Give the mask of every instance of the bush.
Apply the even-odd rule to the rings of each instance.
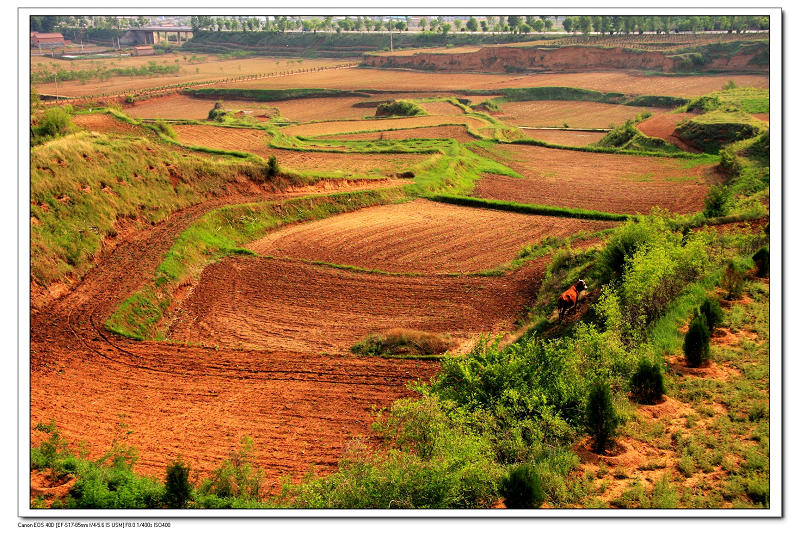
[[[608,446],[612,444],[620,421],[612,402],[610,386],[605,382],[597,380],[592,387],[590,392],[585,414],[586,418],[586,425],[590,434],[594,440],[594,448],[597,453],[604,453]]]
[[[545,495],[542,489],[540,480],[534,467],[528,464],[521,464],[511,468],[507,475],[501,480],[500,487],[500,493],[503,497],[507,508],[516,509],[538,508],[544,503]]]
[[[722,310],[720,304],[716,299],[706,298],[704,302],[700,306],[699,310],[705,318],[710,332],[713,332],[714,328],[721,323],[723,316]]]
[[[660,401],[665,393],[664,381],[660,366],[658,364],[642,359],[636,371],[632,376],[630,382],[631,392],[639,403],[648,404],[654,404]]]
[[[683,348],[687,365],[691,367],[698,367],[708,362],[710,358],[710,331],[704,315],[701,313],[694,314],[685,337]]]
[[[727,187],[723,185],[715,185],[710,187],[707,196],[704,201],[705,207],[703,214],[709,218],[723,216],[727,214],[729,209],[730,197]]]
[[[155,125],[156,129],[161,133],[166,136],[173,139],[177,138],[177,134],[171,126],[162,120],[156,120]]]
[[[353,346],[351,351],[357,354],[377,356],[384,355],[433,355],[445,353],[451,346],[450,338],[444,335],[402,328],[395,328],[382,333],[373,333],[368,335],[361,341]]]
[[[740,297],[744,289],[744,282],[743,269],[739,264],[730,260],[722,276],[721,285],[726,292],[726,299],[730,300],[735,299]]]
[[[191,486],[188,479],[190,468],[188,465],[184,465],[180,458],[167,467],[165,489],[164,503],[169,508],[185,508],[191,493]]]
[[[209,112],[208,116],[208,120],[213,120],[219,122],[223,122],[224,118],[228,113],[223,109],[221,101],[217,101]]]
[[[420,106],[413,102],[405,100],[397,100],[379,104],[377,107],[375,116],[413,116],[427,114]]]
[[[769,250],[765,247],[761,247],[752,257],[757,269],[757,274],[759,277],[763,277],[769,274]]]
[[[125,103],[130,104],[134,104],[136,100],[133,94],[127,94],[124,99]]]
[[[35,131],[35,135],[45,137],[55,137],[69,133],[73,127],[69,110],[62,107],[53,107],[45,112],[44,116],[39,125]]]
[[[267,173],[267,177],[273,177],[279,173],[279,167],[278,162],[276,156],[272,155],[268,158]]]
[[[251,498],[256,500],[259,496],[263,472],[252,464],[254,445],[250,437],[246,436],[241,439],[240,450],[231,452],[230,457],[219,467],[212,472],[211,477],[203,481],[200,490],[202,495],[215,495],[221,498]]]

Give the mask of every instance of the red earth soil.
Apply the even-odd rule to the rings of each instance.
[[[629,106],[592,102],[557,101],[529,101],[525,102],[513,102],[503,103],[498,118],[509,124],[517,126],[542,127],[560,127],[565,123],[574,128],[607,128],[621,124],[644,111],[658,111],[651,108]]]
[[[438,333],[448,333],[455,341],[463,341],[479,333],[508,331],[538,290],[544,268],[550,258],[542,257],[518,270],[499,277],[434,275],[402,276],[356,272],[295,261],[253,257],[232,257],[211,265],[205,269],[192,293],[185,301],[169,331],[169,339],[192,343],[217,344],[227,348],[240,347],[318,353],[346,354],[352,345],[369,333],[399,327]]]
[[[230,150],[246,151],[260,156],[265,159],[272,155],[276,156],[280,166],[302,171],[318,171],[329,172],[342,171],[361,175],[372,174],[385,175],[405,170],[429,156],[414,154],[385,154],[303,152],[299,151],[275,149],[268,146],[265,132],[256,129],[226,128],[202,125],[174,125],[174,129],[178,136],[178,140],[187,144]]]
[[[303,124],[281,128],[287,134],[309,137],[375,130],[404,129],[445,124],[467,124],[476,129],[487,126],[487,122],[472,117],[462,116],[433,115],[397,118],[389,118],[370,120],[324,122]]]
[[[118,120],[112,116],[104,113],[96,113],[92,114],[77,115],[72,118],[73,123],[80,128],[105,134],[116,133],[127,135],[144,136],[148,132],[144,128]]]
[[[522,130],[527,137],[558,145],[571,146],[584,146],[591,143],[597,142],[605,136],[604,132],[569,131],[563,130],[526,129]]]
[[[530,215],[463,207],[422,200],[407,203],[373,207],[312,222],[293,225],[271,233],[246,247],[259,254],[355,266],[367,269],[400,273],[457,273],[476,272],[493,268],[516,257],[524,244],[536,243],[546,236],[564,237],[583,231],[589,233],[611,227],[616,223]]]
[[[341,134],[330,136],[324,136],[324,138],[347,140],[385,140],[408,139],[453,139],[460,143],[466,143],[473,142],[477,139],[468,133],[465,126],[457,125],[451,126],[434,126],[430,127],[380,131],[345,134]]]
[[[637,127],[642,133],[648,136],[660,138],[686,151],[696,153],[700,153],[700,151],[686,143],[674,134],[675,129],[679,122],[690,118],[697,115],[693,113],[681,113],[659,112],[648,119],[638,124]]]
[[[647,76],[638,73],[618,71],[607,71],[572,73],[500,74],[446,73],[360,68],[351,68],[322,71],[220,85],[226,87],[265,88],[294,88],[298,87],[344,89],[376,89],[398,91],[412,91],[422,87],[432,90],[444,90],[457,92],[466,89],[479,89],[488,90],[511,87],[566,86],[610,92],[691,97],[705,94],[718,90],[731,79],[740,87],[769,88],[769,75],[743,75]]]
[[[589,209],[618,213],[648,213],[655,205],[679,213],[689,213],[701,210],[709,186],[724,181],[716,166],[705,164],[687,168],[691,162],[679,159],[582,152],[521,145],[508,145],[499,150],[493,156],[523,175],[524,180],[500,175],[488,175],[477,182],[473,196],[519,202]]]
[[[124,107],[124,112],[133,118],[156,118],[173,119],[206,120],[216,100],[195,98],[180,94],[171,94],[171,95],[155,97],[139,101],[132,105]],[[269,102],[265,103],[245,100],[223,99],[224,108],[240,111],[247,111],[250,116],[258,117],[262,115],[271,115],[276,106]]]
[[[463,115],[463,110],[449,102],[437,101],[439,102],[427,102],[419,104],[425,111],[432,115]]]
[[[758,119],[764,121],[768,123],[769,121],[769,113],[757,113],[753,114],[753,116]]]
[[[96,458],[110,449],[113,439],[122,437],[141,452],[134,471],[163,478],[166,464],[180,455],[197,473],[206,474],[219,465],[247,434],[255,440],[255,463],[264,470],[268,492],[276,492],[279,477],[287,474],[296,479],[315,465],[320,473],[332,471],[350,437],[369,433],[372,407],[387,407],[392,401],[411,394],[404,384],[417,378],[429,379],[439,366],[434,362],[327,356],[316,353],[297,353],[286,350],[263,351],[206,348],[173,343],[137,342],[108,333],[101,324],[117,305],[151,275],[179,233],[208,209],[234,201],[230,198],[220,198],[173,213],[163,222],[133,234],[104,255],[100,263],[85,276],[73,290],[30,316],[30,426],[53,420],[72,447],[85,441],[90,458]],[[237,199],[241,201],[261,199],[257,196]],[[535,276],[525,282],[535,284]]]

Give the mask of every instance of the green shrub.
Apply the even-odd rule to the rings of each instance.
[[[705,317],[710,333],[722,322],[723,314],[720,304],[716,299],[710,298],[706,298],[699,308],[700,313]]]
[[[744,290],[744,276],[743,267],[734,261],[730,261],[722,275],[721,286],[726,292],[726,299],[730,300],[739,298]]]
[[[642,359],[640,362],[636,371],[632,376],[630,382],[631,391],[633,395],[639,403],[648,404],[655,404],[661,400],[666,391],[665,389],[663,375],[660,367],[657,363]]]
[[[689,328],[685,337],[683,348],[687,365],[691,367],[698,367],[708,362],[710,358],[710,331],[704,315],[701,313],[695,313],[689,325]]]
[[[270,155],[268,160],[267,171],[267,176],[272,177],[276,176],[279,172],[279,167],[277,159],[275,155]]]
[[[213,471],[210,477],[202,482],[199,490],[202,495],[212,494],[222,498],[251,498],[256,500],[259,496],[263,472],[251,463],[254,449],[253,441],[250,437],[246,436],[241,439],[239,450],[231,452],[230,457],[219,467]]]
[[[594,450],[598,453],[603,453],[613,443],[620,421],[612,402],[611,390],[609,384],[603,381],[596,381],[591,388],[585,412],[587,428],[594,441]]]
[[[33,138],[44,140],[57,137],[69,133],[73,128],[70,112],[70,108],[66,107],[55,107],[48,109],[45,113],[38,126],[32,128]]]
[[[538,508],[544,503],[545,497],[538,475],[534,467],[529,464],[520,464],[511,468],[507,474],[501,481],[500,486],[500,493],[503,497],[507,508],[518,509]]]
[[[356,354],[377,356],[384,355],[433,355],[445,353],[451,346],[450,336],[402,328],[395,328],[382,333],[371,333],[352,347],[351,351]]]
[[[718,217],[726,215],[729,211],[730,197],[728,189],[725,185],[715,185],[710,187],[707,195],[704,201],[705,207],[703,214],[709,218]]]
[[[167,467],[165,489],[164,503],[169,508],[185,508],[191,494],[191,485],[188,480],[189,476],[190,467],[182,462],[180,458]]]
[[[177,135],[172,126],[162,120],[158,120],[155,122],[155,126],[158,131],[164,135],[172,139],[176,139]]]
[[[134,95],[132,94],[127,94],[124,99],[125,103],[130,104],[134,104],[136,100]]]
[[[403,100],[397,100],[393,101],[382,103],[377,106],[375,116],[413,116],[426,114],[426,111],[417,104],[411,101]]]
[[[223,122],[225,118],[229,113],[223,109],[223,105],[221,101],[217,101],[209,112],[208,116],[208,120],[213,120],[219,122]]]
[[[752,257],[754,262],[756,266],[757,272],[756,272],[759,277],[763,277],[769,274],[769,250],[765,247],[761,247]]]

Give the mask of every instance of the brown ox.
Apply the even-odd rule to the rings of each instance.
[[[557,304],[559,322],[568,313],[577,307],[578,299],[580,292],[587,289],[587,285],[584,280],[580,279],[563,293],[559,296]]]

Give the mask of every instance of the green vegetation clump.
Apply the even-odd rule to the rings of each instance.
[[[217,101],[209,112],[208,116],[208,120],[212,120],[218,122],[223,122],[229,113],[224,109],[221,101]]]
[[[589,395],[585,413],[587,429],[594,442],[594,450],[598,453],[602,454],[613,444],[620,421],[613,404],[610,387],[606,382],[598,381],[592,385]]]
[[[719,153],[724,145],[757,136],[765,130],[766,125],[743,111],[731,111],[715,110],[685,121],[677,126],[675,130],[676,135],[686,142],[707,153]]]
[[[68,105],[49,108],[35,123],[36,118],[31,120],[31,134],[30,143],[32,147],[56,138],[63,136],[73,131],[74,127],[71,119],[72,107]]]
[[[656,152],[675,153],[682,152],[679,148],[659,138],[646,136],[639,131],[635,124],[643,119],[647,118],[648,114],[641,114],[636,121],[628,120],[622,125],[615,127],[610,131],[601,139],[594,144],[595,146],[611,148],[617,148],[626,150]]]
[[[541,487],[541,483],[538,475],[535,469],[532,465],[523,463],[519,465],[513,466],[502,480],[500,486],[500,494],[503,496],[506,507],[512,509],[522,509],[539,508],[545,500],[545,495]]]
[[[379,104],[376,109],[375,116],[415,116],[427,114],[422,107],[414,102],[407,100],[395,100],[388,102]]]
[[[716,327],[722,322],[723,314],[719,301],[713,298],[706,298],[700,306],[699,311],[705,318],[710,332],[713,332]]]
[[[436,355],[445,353],[451,346],[451,341],[448,335],[438,334],[402,328],[395,328],[382,333],[372,333],[368,335],[361,341],[354,345],[351,350],[354,354],[375,356],[394,355]]]
[[[694,314],[692,319],[689,324],[689,328],[685,337],[683,349],[687,365],[691,367],[699,367],[707,363],[710,359],[710,330],[704,315],[698,312]]]
[[[190,467],[182,462],[179,458],[167,466],[165,487],[164,502],[166,507],[178,509],[185,508],[191,496],[192,487],[189,481],[189,477]]]
[[[268,160],[267,169],[267,176],[272,177],[276,176],[280,171],[276,155],[271,155]]]
[[[721,286],[726,292],[726,299],[730,300],[740,298],[744,288],[744,269],[739,262],[732,260],[728,262],[728,263],[723,274],[721,282]]]
[[[363,91],[352,91],[318,88],[278,89],[252,89],[230,88],[199,88],[195,89],[184,89],[182,93],[198,98],[255,100],[261,102],[267,102],[306,98],[336,97],[345,96],[370,97],[370,93]]]
[[[769,251],[767,247],[763,247],[753,254],[752,258],[756,267],[756,273],[759,277],[763,277],[769,274],[770,269],[769,264]]]
[[[660,365],[646,359],[642,359],[639,364],[630,381],[630,385],[631,391],[634,397],[639,403],[648,404],[654,404],[660,402],[666,392],[663,375]]]
[[[730,207],[730,193],[728,187],[722,184],[717,185],[712,185],[709,189],[706,197],[704,200],[705,209],[704,207],[703,215],[708,218],[720,217],[728,214]]]
[[[157,131],[162,134],[171,139],[176,139],[177,135],[171,125],[159,119],[154,124]]]

